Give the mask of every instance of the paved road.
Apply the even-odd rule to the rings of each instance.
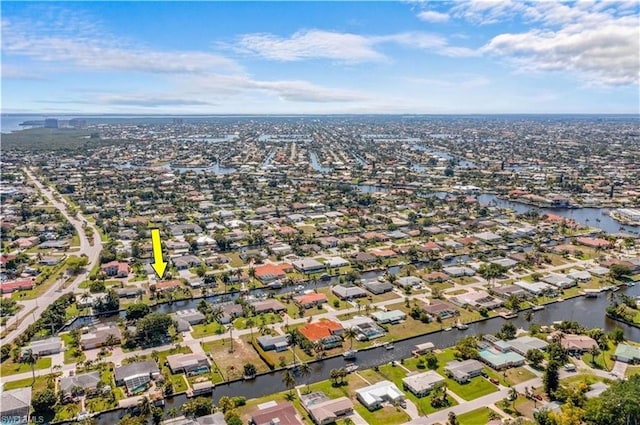
[[[89,272],[98,262],[102,247],[102,243],[98,232],[94,225],[84,219],[79,212],[74,218],[67,211],[67,203],[62,197],[60,202],[54,199],[54,191],[42,184],[33,174],[31,170],[25,169],[27,176],[54,207],[58,209],[62,214],[74,227],[79,236],[80,244],[80,250],[73,253],[77,255],[86,255],[89,261],[84,272],[80,273],[68,287],[61,288],[64,279],[56,282],[42,295],[35,300],[19,301],[24,307],[18,315],[9,324],[22,320],[19,326],[0,340],[0,344],[6,344],[12,342],[21,334],[43,313],[46,308],[62,295],[77,290],[80,283],[87,279]],[[93,244],[90,244],[83,227],[84,221],[93,231]]]

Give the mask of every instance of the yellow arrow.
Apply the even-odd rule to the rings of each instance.
[[[162,279],[168,263],[163,261],[162,249],[159,229],[152,229],[151,231],[154,262],[151,264],[159,279]]]

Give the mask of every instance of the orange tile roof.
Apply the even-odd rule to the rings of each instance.
[[[336,331],[342,329],[342,327],[339,323],[329,320],[325,319],[318,322],[307,323],[303,327],[299,328],[299,332],[306,337],[309,341],[313,342],[324,338],[332,335],[332,331]]]

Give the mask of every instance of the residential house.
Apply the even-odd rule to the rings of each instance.
[[[428,371],[422,373],[412,374],[402,379],[403,385],[403,389],[412,393],[419,398],[425,397],[427,395],[434,389],[444,385],[446,379],[434,371]]]
[[[276,280],[283,279],[286,277],[285,269],[282,264],[277,265],[271,264],[266,264],[255,267],[255,277],[263,283],[267,283],[272,282]]]
[[[21,280],[6,282],[0,284],[0,293],[4,294],[11,293],[15,291],[29,290],[33,288],[35,285],[32,279],[23,279]]]
[[[76,389],[80,390],[82,394],[90,394],[96,391],[99,383],[101,382],[101,378],[99,370],[91,372],[64,377],[60,378],[59,387],[59,391],[63,393],[63,397],[68,398],[75,396],[76,395],[71,392]]]
[[[199,266],[201,263],[200,259],[196,256],[192,255],[185,255],[173,258],[172,260],[174,267],[178,270],[187,270],[187,269]]]
[[[307,323],[297,330],[311,342],[321,341],[325,349],[327,349],[342,345],[342,338],[341,336],[344,330],[341,324],[328,319],[321,319],[320,321],[316,322]]]
[[[393,382],[386,380],[384,380],[377,383],[356,390],[356,397],[368,410],[373,411],[381,408],[383,403],[386,402],[393,404],[403,401],[405,398],[404,394]]]
[[[368,341],[383,336],[385,332],[374,320],[366,316],[356,316],[351,319],[341,321],[343,328],[347,329],[350,328],[354,330],[356,334],[356,338],[360,341]]]
[[[126,364],[115,368],[114,372],[115,382],[117,386],[125,386],[129,394],[137,393],[147,388],[152,379],[155,379],[160,376],[160,371],[156,362],[151,360]]]
[[[423,304],[421,308],[426,313],[433,317],[439,317],[442,319],[450,318],[458,314],[458,309],[447,303],[436,299],[432,299],[434,300],[430,300],[430,304]]]
[[[406,277],[401,277],[396,280],[396,285],[405,289],[420,287],[423,283],[421,279],[417,277],[413,276],[404,276]]]
[[[450,301],[463,307],[472,306],[470,307],[479,308],[483,307],[489,310],[494,309],[503,305],[503,301],[493,297],[484,291],[479,290],[464,293],[450,298]]]
[[[326,295],[322,293],[311,292],[311,293],[306,294],[294,297],[293,299],[295,303],[307,309],[312,307],[318,305],[328,302]]]
[[[406,319],[406,314],[399,310],[392,310],[390,311],[377,311],[371,314],[374,320],[380,324],[396,324]]]
[[[336,422],[339,418],[353,413],[353,404],[349,398],[345,397],[340,397],[336,399],[331,399],[321,392],[313,392],[313,393],[301,395],[300,400],[302,405],[316,425],[328,425]]]
[[[563,348],[567,350],[570,354],[575,355],[580,355],[590,351],[593,347],[597,347],[597,342],[592,338],[588,336],[584,335],[567,334],[563,334],[560,339],[560,343]]]
[[[445,273],[452,277],[458,277],[471,276],[475,275],[475,271],[472,269],[468,267],[458,266],[450,266],[442,269]]]
[[[456,360],[447,363],[444,370],[447,375],[459,383],[465,383],[470,381],[473,377],[480,376],[483,371],[483,364],[477,360],[473,359],[470,359],[462,361]]]
[[[257,341],[261,348],[265,351],[269,351],[274,350],[278,352],[283,351],[287,349],[289,345],[289,334],[279,335],[274,336],[268,335],[258,337]]]
[[[44,339],[31,341],[31,343],[21,349],[21,355],[24,356],[27,351],[31,350],[32,354],[37,357],[45,356],[62,352],[62,341],[60,337],[51,337]]]
[[[621,342],[617,347],[613,357],[618,361],[630,364],[635,364],[640,363],[640,347],[627,344]]]
[[[545,295],[554,296],[557,294],[557,289],[551,285],[543,282],[535,282],[519,281],[515,281],[514,285],[521,288],[535,296]]]
[[[9,390],[0,391],[0,418],[3,424],[11,425],[16,424],[25,425],[30,423],[30,415],[32,391],[31,385],[26,387]]]
[[[275,299],[267,299],[261,300],[251,302],[256,314],[267,313],[271,312],[278,313],[282,311],[286,311],[286,307],[279,301]]]
[[[561,289],[565,289],[576,285],[576,281],[565,275],[553,273],[550,274],[541,278],[541,281],[554,286]]]
[[[130,268],[128,263],[124,262],[116,261],[111,261],[101,266],[101,270],[105,275],[109,277],[124,278],[128,276],[130,272]]]
[[[338,268],[348,266],[350,265],[349,261],[341,257],[330,257],[326,259],[325,266],[328,268]]]
[[[392,291],[393,289],[393,285],[386,281],[381,281],[373,279],[363,281],[362,286],[367,290],[373,294],[376,295]]]
[[[81,348],[84,350],[88,350],[105,346],[110,342],[114,344],[119,344],[122,339],[122,335],[118,326],[114,323],[112,324],[99,326],[94,328],[88,332],[81,335],[79,343]]]
[[[287,402],[279,402],[271,401],[258,405],[257,409],[253,410],[251,414],[250,425],[304,425],[296,410],[292,404]]]
[[[326,266],[313,258],[305,258],[300,260],[292,261],[291,263],[295,269],[303,273],[310,273],[325,270]]]
[[[167,363],[173,374],[184,373],[190,376],[203,373],[208,373],[210,369],[210,365],[206,355],[197,353],[167,355]]]
[[[356,298],[367,297],[367,292],[363,289],[357,286],[336,285],[331,287],[331,292],[339,298],[343,300],[350,300]]]
[[[206,320],[206,316],[196,309],[187,309],[185,310],[180,310],[176,312],[172,315],[175,319],[181,319],[187,321],[191,325],[199,324],[204,322]]]

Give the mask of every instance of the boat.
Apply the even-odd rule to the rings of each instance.
[[[355,359],[356,357],[356,353],[358,353],[354,350],[348,350],[343,353],[343,358],[346,359]]]
[[[469,328],[470,327],[466,324],[459,322],[456,324],[456,328],[459,330],[465,330]]]
[[[446,331],[447,332],[452,330],[452,327],[448,327],[443,329],[445,330],[443,331]]]
[[[349,364],[347,364],[344,369],[345,369],[346,372],[349,373],[356,371],[359,367],[357,364],[351,363]]]
[[[534,305],[532,308],[533,311],[537,311],[542,310],[546,307],[543,305]]]
[[[387,342],[383,344],[383,345],[386,350],[390,350],[394,349],[394,346],[392,342]]]

